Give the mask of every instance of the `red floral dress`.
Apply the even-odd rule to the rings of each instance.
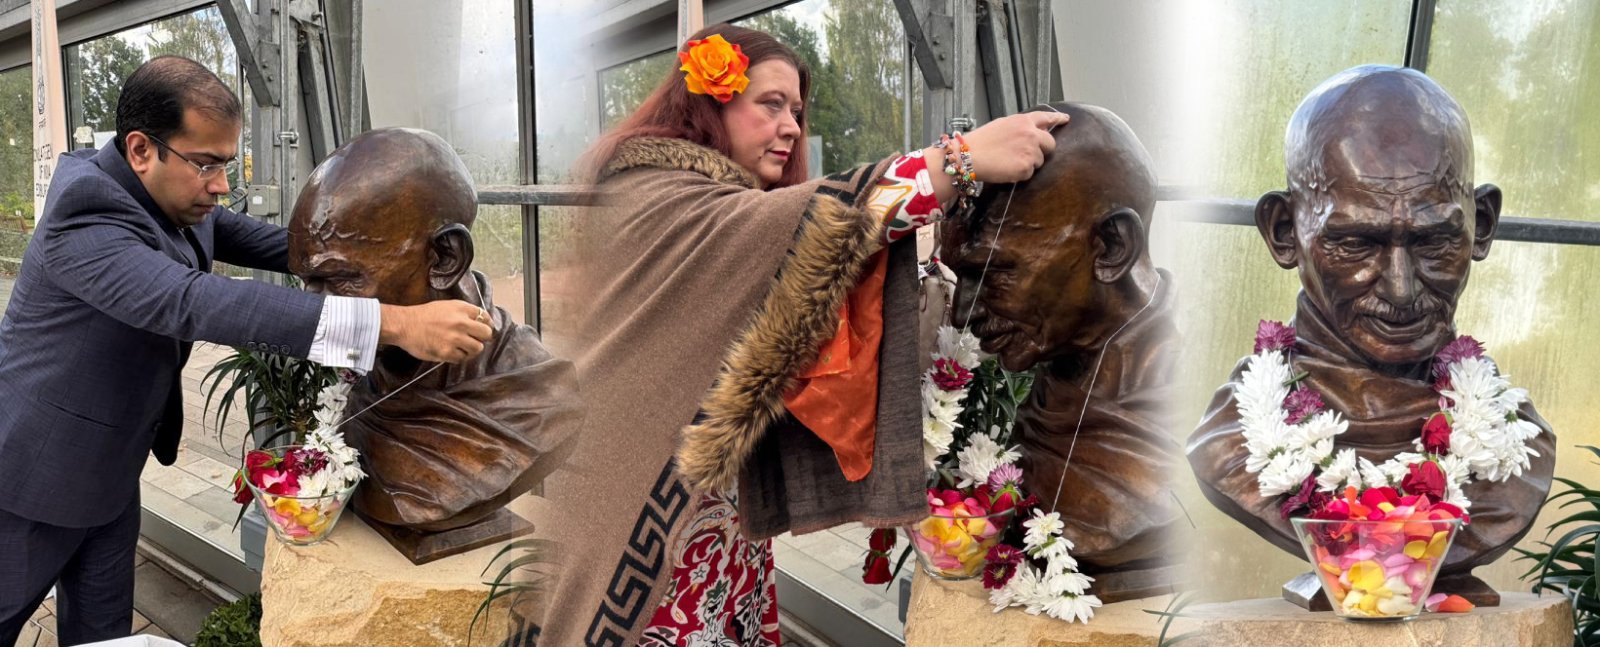
[[[673,557],[674,570],[666,593],[640,640],[641,647],[745,647],[781,645],[770,539],[752,543],[739,531],[735,499],[728,495],[704,494],[677,553]]]

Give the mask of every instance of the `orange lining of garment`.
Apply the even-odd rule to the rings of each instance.
[[[831,447],[845,477],[852,482],[862,480],[871,470],[875,441],[878,395],[879,353],[883,331],[883,291],[887,267],[887,251],[880,251],[868,260],[868,269],[840,309],[839,323],[834,337],[823,344],[815,363],[800,375],[797,387],[784,396],[784,404],[792,415]]]

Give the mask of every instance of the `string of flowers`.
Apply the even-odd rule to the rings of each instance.
[[[1348,424],[1338,412],[1327,409],[1320,394],[1302,383],[1307,374],[1294,372],[1295,329],[1278,322],[1262,321],[1258,328],[1254,352],[1240,378],[1236,396],[1248,455],[1245,470],[1256,475],[1261,496],[1290,495],[1281,510],[1285,518],[1309,506],[1316,494],[1397,486],[1407,494],[1426,496],[1466,512],[1472,503],[1464,494],[1465,486],[1478,478],[1500,483],[1523,472],[1538,453],[1526,444],[1542,430],[1516,413],[1528,396],[1526,389],[1514,388],[1485,354],[1483,346],[1470,336],[1460,336],[1440,350],[1431,369],[1440,409],[1421,425],[1414,452],[1403,452],[1380,464],[1358,456],[1354,449],[1335,449],[1335,438],[1347,430]]]
[[[1017,447],[1011,444],[1011,430],[1020,394],[1012,376],[980,352],[978,338],[965,331],[944,325],[937,332],[937,352],[922,382],[924,454],[931,472],[929,494],[930,516],[908,532],[919,551],[940,570],[966,574],[981,567],[983,583],[997,612],[1013,607],[1067,621],[1087,622],[1102,602],[1087,592],[1092,578],[1078,572],[1059,514],[1036,509],[1037,498],[1025,492]],[[892,528],[873,531],[863,577],[867,583],[885,583],[894,579],[887,560],[897,538]],[[977,392],[978,402],[968,401]]]

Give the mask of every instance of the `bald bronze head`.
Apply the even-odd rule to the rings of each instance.
[[[1135,311],[1149,299],[1141,284],[1155,276],[1147,253],[1147,229],[1154,207],[1157,182],[1150,157],[1129,127],[1112,112],[1095,106],[1065,103],[1052,107],[1071,116],[1071,123],[1054,130],[1057,147],[1031,180],[1015,185],[990,186],[977,201],[971,214],[950,219],[942,227],[941,256],[960,278],[953,315],[955,325],[970,325],[985,351],[999,355],[1007,370],[1023,370],[1060,355],[1077,353],[1103,345],[1112,331],[1106,323],[1125,321],[1132,312],[1120,313],[1131,302]]]
[[[476,193],[470,176],[461,159],[442,138],[426,131],[402,128],[381,128],[363,133],[338,148],[315,169],[297,200],[289,227],[289,268],[314,292],[373,298],[394,305],[413,305],[451,297],[456,286],[469,273],[474,254],[470,228],[476,213]]]
[[[1472,188],[1473,159],[1471,135],[1466,113],[1444,89],[1420,71],[1384,66],[1361,66],[1339,73],[1314,89],[1293,114],[1284,145],[1289,190],[1268,193],[1256,204],[1256,223],[1276,262],[1283,268],[1298,268],[1305,295],[1319,317],[1369,365],[1397,369],[1429,360],[1454,337],[1453,315],[1472,261],[1486,258],[1498,223],[1502,193],[1491,184]]]

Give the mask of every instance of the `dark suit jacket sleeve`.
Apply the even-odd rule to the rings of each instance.
[[[37,244],[59,287],[111,317],[130,326],[177,339],[207,341],[229,346],[261,345],[302,359],[309,352],[322,307],[322,296],[254,281],[235,280],[191,269],[153,247],[148,232],[115,215],[81,212],[62,214],[56,223],[48,223]]]
[[[213,214],[216,260],[232,265],[287,274],[287,230],[226,209],[219,209]]]

